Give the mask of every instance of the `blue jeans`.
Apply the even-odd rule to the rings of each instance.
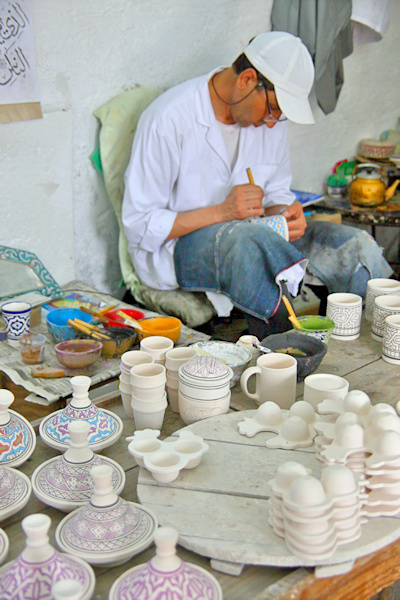
[[[232,221],[203,228],[180,238],[175,246],[174,261],[178,284],[183,290],[221,292],[227,295],[236,307],[262,320],[267,320],[276,310],[279,304],[281,292],[275,280],[277,275],[291,266],[307,258],[309,262],[308,269],[327,286],[329,293],[337,291],[350,291],[365,296],[367,280],[372,277],[388,277],[393,271],[383,258],[381,250],[371,236],[359,229],[327,222],[310,221],[303,237],[294,243],[289,243],[266,225],[237,221]],[[361,264],[366,269],[358,269]]]

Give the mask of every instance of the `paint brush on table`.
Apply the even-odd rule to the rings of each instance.
[[[300,323],[299,322],[289,301],[286,297],[287,296],[282,295],[282,298],[289,313],[289,319],[296,327],[300,329],[302,328]]]

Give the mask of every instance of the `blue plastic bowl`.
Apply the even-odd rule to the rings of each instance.
[[[93,320],[93,316],[78,309],[72,308],[60,308],[51,310],[46,316],[47,327],[49,332],[56,343],[62,342],[68,340],[78,337],[75,329],[71,326],[67,324],[68,319],[72,319],[76,318],[89,323]]]

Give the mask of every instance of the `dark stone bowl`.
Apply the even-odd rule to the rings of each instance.
[[[310,336],[304,335],[294,332],[286,332],[269,336],[261,341],[261,345],[266,347],[275,352],[278,350],[286,350],[290,348],[294,350],[298,350],[305,353],[307,356],[297,356],[295,352],[291,353],[297,361],[297,383],[302,382],[305,377],[315,372],[321,362],[327,351],[327,345],[323,342]]]

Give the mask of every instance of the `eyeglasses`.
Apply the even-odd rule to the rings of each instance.
[[[264,88],[266,99],[266,104],[268,111],[268,116],[262,120],[266,123],[275,123],[282,122],[287,120],[287,117],[281,112],[280,116],[277,118],[272,115],[272,112],[268,97],[268,91],[266,87],[266,86],[261,83],[261,84]],[[272,109],[276,111],[281,109]]]

